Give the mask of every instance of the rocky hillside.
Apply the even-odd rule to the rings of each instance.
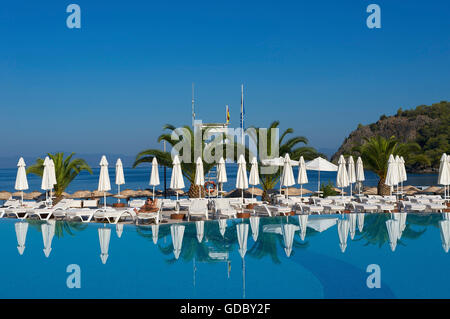
[[[332,162],[336,162],[341,154],[350,154],[353,147],[362,144],[366,138],[378,135],[388,138],[394,135],[400,142],[417,142],[422,148],[422,152],[430,159],[431,167],[426,167],[415,165],[410,166],[410,170],[423,172],[430,171],[435,171],[439,166],[440,155],[444,152],[450,153],[450,102],[443,101],[430,106],[422,105],[410,110],[405,110],[399,109],[395,115],[391,116],[382,115],[377,122],[367,125],[358,125],[357,129],[350,133],[338,150],[331,158]]]

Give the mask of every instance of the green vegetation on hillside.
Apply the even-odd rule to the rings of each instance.
[[[435,122],[426,124],[417,130],[417,136],[415,140],[421,147],[423,154],[430,160],[432,167],[439,167],[439,161],[443,152],[450,153],[450,102],[443,101],[430,106],[422,105],[415,108],[415,109],[402,111],[401,107],[397,112],[396,117],[405,117],[409,120],[413,120],[420,116],[425,116],[435,120]]]
[[[332,161],[336,162],[341,154],[350,154],[355,147],[359,147],[366,143],[367,139],[381,137],[388,139],[393,138],[400,143],[416,143],[419,147],[409,157],[406,167],[408,171],[423,172],[437,171],[442,153],[450,153],[450,102],[444,101],[430,105],[421,105],[409,110],[398,109],[395,115],[389,116],[382,114],[377,122],[366,125],[359,124],[357,128],[346,138],[340,148],[332,157]]]

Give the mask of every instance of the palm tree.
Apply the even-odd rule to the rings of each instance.
[[[284,156],[288,152],[293,160],[297,160],[302,156],[307,160],[312,159],[322,154],[318,153],[314,148],[305,146],[298,147],[299,143],[307,144],[308,141],[306,137],[299,136],[293,137],[285,141],[286,137],[294,132],[293,128],[289,128],[280,135],[279,142],[279,154]],[[223,135],[222,139],[216,138],[210,143],[206,144],[203,138],[201,147],[202,153],[209,151],[214,157],[215,153],[214,150],[222,143],[223,145],[222,153],[225,159],[236,160],[238,155],[238,147],[243,147],[244,156],[247,162],[247,169],[250,170],[250,160],[254,156],[248,148],[234,141],[233,137]],[[183,162],[181,163],[183,175],[191,183],[188,194],[190,198],[195,198],[199,197],[199,187],[194,184],[196,167],[194,155],[194,142],[195,140],[194,133],[189,125],[182,128],[189,133],[191,140],[190,154],[188,154],[190,160],[189,163]],[[143,163],[150,163],[155,156],[161,166],[172,167],[172,158],[170,152],[166,152],[156,149],[149,149],[141,152],[137,155],[133,167],[136,167]],[[274,174],[262,174],[260,169],[260,179],[264,191],[263,198],[267,196],[266,191],[274,188],[278,181],[282,170],[278,169]],[[262,154],[259,149],[260,147],[259,139],[261,128],[257,128],[253,127],[254,131],[249,133],[250,137],[257,147],[257,154]],[[158,138],[158,142],[165,141],[173,147],[180,142],[177,140],[172,140],[172,134],[163,134]],[[279,121],[274,121],[267,130],[267,141],[271,141],[272,135],[272,129],[276,129],[279,125]],[[203,162],[205,174],[214,167],[217,163],[207,163]],[[175,126],[167,124],[162,128],[171,131],[171,133],[176,132],[177,128]],[[273,154],[270,142],[267,146],[266,154]],[[207,132],[208,128],[204,128],[198,132],[204,136]],[[230,156],[226,150],[233,148],[232,159],[226,156]],[[183,156],[183,150],[181,150],[179,155]],[[180,140],[184,137],[180,135]],[[227,141],[226,144],[222,142]]]
[[[389,157],[391,154],[395,156],[398,155],[404,157],[406,163],[421,161],[427,162],[427,158],[424,156],[416,153],[420,150],[420,146],[416,143],[413,142],[409,143],[401,143],[393,136],[387,139],[381,136],[377,136],[369,138],[365,138],[363,144],[352,148],[353,155],[357,156],[361,156],[366,169],[373,171],[380,179],[377,188],[379,195],[388,195],[390,189],[385,183]]]
[[[57,183],[55,186],[55,195],[58,199],[65,190],[81,171],[87,171],[92,175],[92,170],[91,168],[84,159],[76,158],[72,158],[76,153],[72,153],[64,158],[64,153],[58,153],[52,154],[48,153],[47,155],[53,160],[55,167],[55,172]],[[27,172],[42,177],[44,168],[44,159],[38,158],[36,161],[36,163],[28,167]]]
[[[308,139],[303,136],[295,136],[285,140],[289,134],[293,134],[294,132],[293,128],[288,128],[280,135],[278,143],[279,149],[279,155],[283,156],[287,153],[289,153],[291,160],[298,160],[302,155],[306,161],[316,158],[318,156],[325,156],[313,148],[306,146],[297,146],[300,144],[308,145]],[[263,189],[263,200],[268,200],[267,196],[267,191],[274,188],[279,181],[282,169],[277,167],[275,172],[271,174],[261,174],[261,165],[260,163],[259,168],[260,182]],[[267,149],[264,153],[260,151],[261,144],[259,140],[261,128],[254,128],[255,132],[254,136],[251,136],[256,145],[258,154],[266,153],[269,157],[274,154],[271,143],[267,143]],[[280,122],[278,121],[273,121],[267,129],[267,141],[272,141],[272,129],[278,129]],[[248,158],[248,163],[251,161]]]
[[[70,221],[56,221],[55,224],[55,235],[57,238],[61,238],[66,234],[71,236],[75,236],[76,232],[80,232],[86,229],[88,225],[83,223],[76,222]],[[36,228],[40,233],[41,231],[41,225],[47,223],[44,221],[38,220],[34,220],[30,219],[28,222],[31,227]]]
[[[158,142],[164,141],[173,147],[189,135],[191,140],[186,142],[190,144],[190,154],[184,154],[183,155],[184,149],[180,150],[179,156],[183,157],[186,155],[189,157],[189,161],[182,161],[181,166],[183,175],[190,183],[188,196],[192,198],[197,198],[204,195],[203,186],[200,187],[195,184],[196,163],[194,141],[195,143],[195,134],[202,134],[201,136],[208,132],[208,128],[204,128],[195,133],[190,126],[184,126],[181,128],[187,132],[186,136],[181,135],[179,140],[172,139],[172,133],[161,134],[158,139]],[[171,152],[166,152],[156,149],[148,149],[140,152],[136,157],[133,167],[134,168],[143,163],[151,163],[154,157],[156,157],[160,166],[172,167],[172,159]],[[223,138],[216,138],[210,143],[206,144],[202,137],[201,140],[201,156],[206,151],[210,151],[211,155],[215,157],[215,149],[228,137],[223,135]],[[217,163],[206,163],[203,158],[203,156],[202,157],[204,172],[206,175]],[[163,127],[164,130],[168,130],[173,133],[177,133],[178,129],[172,125],[168,124]],[[222,152],[225,158],[225,147],[236,147],[235,143],[231,142],[227,146],[223,144]]]

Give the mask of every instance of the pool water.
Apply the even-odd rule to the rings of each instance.
[[[268,218],[227,220],[221,224],[217,221],[195,222],[172,225],[162,224],[158,227],[126,225],[83,224],[60,221],[47,223],[39,221],[0,220],[0,253],[1,259],[0,298],[246,298],[450,298],[450,260],[448,252],[450,223],[446,214],[405,214],[406,220],[390,214],[368,214],[357,216],[343,215],[309,216],[306,224],[297,216]],[[378,288],[370,288],[366,282],[370,281],[380,283]],[[367,271],[368,265],[376,265],[377,271]],[[80,288],[72,288],[74,283],[79,284]]]

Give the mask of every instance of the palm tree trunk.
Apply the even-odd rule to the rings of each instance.
[[[270,197],[266,190],[263,190],[262,199],[264,201],[270,202],[268,201],[270,201]]]
[[[52,204],[55,205],[59,202],[64,198],[62,195],[57,196],[55,195],[56,198],[52,201]]]
[[[188,193],[189,198],[204,198],[205,196],[205,190],[203,186],[199,186],[194,184],[195,183],[191,183]]]
[[[378,195],[383,195],[381,196],[390,195],[390,186],[386,185],[385,182],[385,177],[380,177],[380,179],[377,186],[377,191]]]

